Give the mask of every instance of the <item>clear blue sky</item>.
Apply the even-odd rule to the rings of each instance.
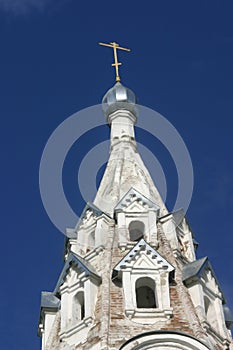
[[[48,218],[41,202],[38,183],[38,173],[41,154],[49,136],[63,120],[78,110],[101,102],[104,93],[114,82],[111,52],[97,45],[98,41],[110,42],[114,40],[133,49],[132,53],[121,55],[123,83],[135,91],[141,104],[153,108],[172,122],[182,136],[190,152],[194,168],[195,180],[194,194],[188,213],[188,218],[200,246],[198,252],[199,257],[208,255],[231,307],[233,310],[233,266],[232,262],[233,228],[232,220],[233,200],[233,168],[232,159],[233,141],[232,137],[233,125],[233,1],[208,0],[172,1],[161,0],[140,2],[131,1],[121,2],[100,1],[94,2],[70,0],[0,0],[0,57],[1,173],[1,233],[2,237],[0,307],[0,348],[4,350],[39,350],[39,340],[36,335],[41,290],[52,291],[62,267],[63,235],[57,231]],[[81,159],[73,152],[66,166],[64,184],[73,209],[80,214],[84,205],[79,193],[73,187],[75,180],[73,165],[77,166]],[[90,147],[91,142],[107,139],[109,131],[107,126],[102,128],[101,134],[94,133],[83,141],[83,147]],[[167,175],[169,180],[168,188],[172,197],[177,185],[176,176]],[[157,157],[168,171],[166,155],[159,145]],[[147,136],[138,131],[138,138],[149,147]]]

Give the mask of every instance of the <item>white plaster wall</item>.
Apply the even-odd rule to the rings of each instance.
[[[193,303],[195,308],[197,309],[200,320],[206,319],[205,318],[205,311],[203,295],[203,290],[201,284],[197,282],[198,283],[193,284],[190,286],[188,286],[188,289]]]
[[[123,110],[112,116],[111,135],[111,140],[114,141],[114,139],[118,138],[120,139],[125,136],[129,136],[130,137],[135,138],[134,131],[134,124],[132,120],[132,115],[130,112],[124,111]]]
[[[101,245],[105,246],[106,245],[106,241],[108,234],[109,228],[108,224],[105,220],[105,218],[101,217],[97,219],[97,224],[95,230],[95,247],[97,247]]]
[[[179,249],[179,246],[177,238],[176,229],[176,224],[174,221],[172,216],[170,216],[167,218],[161,219],[161,221],[163,229],[164,232],[173,250],[175,250]]]
[[[125,306],[125,310],[126,314],[129,318],[136,317],[138,322],[146,324],[150,324],[155,322],[157,318],[163,319],[167,317],[172,314],[172,310],[170,306],[169,284],[168,271],[164,271],[163,269],[159,269],[154,266],[152,262],[150,267],[143,264],[141,270],[137,265],[137,268],[127,268],[122,271],[123,290],[124,294]],[[138,279],[143,277],[147,277],[152,279],[155,283],[155,288],[154,292],[158,308],[149,309],[137,308],[136,297],[136,283]],[[143,260],[144,253],[138,258],[137,263],[141,260]],[[148,258],[145,253],[145,258],[148,259]]]
[[[51,331],[56,315],[56,313],[47,311],[45,311],[44,328],[42,344],[42,350],[44,350],[46,346],[47,341]]]

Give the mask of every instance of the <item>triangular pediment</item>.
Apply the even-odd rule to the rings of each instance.
[[[125,211],[130,212],[139,212],[146,211],[149,209],[153,209],[157,211],[161,208],[157,205],[133,188],[131,188],[123,197],[119,202],[115,208],[115,212]]]
[[[128,203],[130,204],[126,207],[128,213],[129,212],[136,213],[140,213],[148,210],[144,207],[142,203],[140,203],[136,200],[135,199],[132,203]]]
[[[75,228],[75,232],[79,229],[82,224],[93,221],[93,219],[95,219],[103,214],[107,215],[107,216],[109,215],[105,213],[100,209],[92,203],[88,202],[85,207],[83,211]]]
[[[133,265],[133,268],[136,269],[151,269],[160,268],[159,264],[158,264],[156,259],[152,259],[148,256],[146,252],[141,252],[140,257],[137,259]]]
[[[202,279],[204,283],[210,290],[214,290],[217,287],[220,292],[221,292],[223,300],[225,301],[224,295],[215,273],[208,258],[209,257],[206,257],[202,258],[185,265],[182,272],[183,277],[183,281],[187,284],[191,281],[196,280],[194,279],[198,280]]]
[[[122,271],[127,268],[136,269],[161,269],[166,270],[170,272],[174,270],[174,267],[164,258],[153,248],[143,239],[141,239],[118,264],[114,268],[115,271]]]
[[[60,287],[65,281],[67,275],[72,267],[76,267],[80,272],[80,275],[83,271],[87,277],[91,275],[96,278],[96,279],[101,280],[100,276],[97,273],[92,265],[87,261],[86,261],[75,253],[71,252],[69,255],[67,260],[63,268],[55,288],[54,293],[54,294],[58,293]]]

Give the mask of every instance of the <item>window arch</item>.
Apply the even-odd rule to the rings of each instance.
[[[89,233],[87,243],[86,253],[87,253],[93,249],[95,245],[95,231],[93,231]]]
[[[84,296],[84,292],[82,291],[80,291],[74,296],[73,301],[73,314],[74,318],[76,321],[80,321],[84,319],[85,315],[85,309]]]
[[[156,303],[155,290],[155,281],[148,277],[142,277],[144,278],[139,278],[136,282],[135,288],[136,296],[136,302],[137,308],[155,308],[157,307]]]
[[[216,312],[213,303],[213,301],[206,296],[204,296],[204,303],[206,319],[207,321],[213,328],[218,329],[218,325],[216,316]]]
[[[208,319],[208,315],[210,311],[210,302],[209,298],[205,296],[204,298],[204,302],[205,314]]]
[[[138,241],[143,238],[144,234],[145,226],[143,222],[138,220],[133,220],[135,221],[131,221],[128,228],[129,230],[130,241]]]

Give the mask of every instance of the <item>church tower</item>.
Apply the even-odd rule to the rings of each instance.
[[[144,350],[148,349],[165,350],[228,350],[233,348],[230,328],[233,322],[233,316],[226,304],[223,292],[207,256],[197,260],[195,255],[196,243],[187,219],[182,214],[168,211],[137,150],[134,127],[139,117],[134,92],[122,85],[118,77],[115,85],[107,92],[103,99],[103,111],[111,131],[111,143],[109,160],[94,201],[87,204],[76,227],[67,231],[64,266],[53,292],[42,292],[40,318],[38,332],[42,339],[42,350]],[[177,216],[182,216],[181,220],[177,226]],[[119,64],[116,57],[117,77]]]

